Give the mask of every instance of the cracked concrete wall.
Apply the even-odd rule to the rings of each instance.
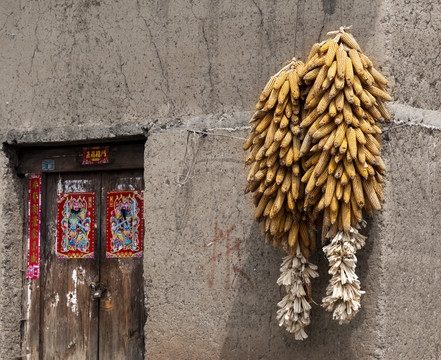
[[[0,5],[0,141],[10,143],[62,142],[118,137],[149,132],[146,148],[147,221],[147,246],[151,255],[145,258],[146,291],[149,313],[146,329],[147,359],[194,359],[292,358],[369,359],[423,358],[440,359],[439,312],[439,242],[434,241],[440,229],[436,217],[439,212],[438,159],[441,121],[440,108],[440,5],[433,1],[353,1],[345,4],[342,0],[279,1],[195,1],[3,0]],[[250,198],[242,193],[246,175],[241,148],[251,110],[265,81],[289,58],[305,58],[312,44],[325,38],[327,32],[349,24],[363,49],[391,81],[394,121],[386,130],[384,154],[388,169],[384,210],[369,221],[367,247],[360,253],[358,270],[365,290],[361,312],[349,326],[338,326],[318,305],[314,305],[308,341],[299,343],[276,324],[275,313],[280,294],[275,282],[282,253],[265,245],[257,224],[252,219],[253,207]],[[6,157],[0,154],[0,193],[16,194],[15,199],[0,198],[2,213],[0,256],[0,358],[10,358],[19,353],[21,281],[23,230],[13,226],[15,219],[23,219],[20,184],[11,170]],[[326,260],[319,250],[313,260],[320,265],[320,278],[314,287],[314,299],[319,302],[327,283]],[[220,135],[199,138],[185,129],[210,129]],[[179,186],[175,179],[194,163],[188,182]]]

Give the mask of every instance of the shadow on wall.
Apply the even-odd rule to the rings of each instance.
[[[376,332],[378,328],[376,313],[378,294],[372,286],[378,282],[374,278],[378,275],[376,271],[370,272],[368,261],[374,249],[371,234],[376,232],[368,228],[361,231],[368,236],[368,242],[358,255],[357,275],[359,274],[362,287],[366,292],[362,299],[362,309],[349,325],[340,325],[332,319],[332,314],[325,311],[320,305],[330,277],[327,273],[328,263],[320,247],[311,257],[311,261],[319,266],[319,278],[313,281],[313,301],[311,313],[311,325],[306,328],[309,338],[303,341],[294,341],[294,336],[278,325],[276,317],[277,304],[284,294],[276,283],[279,273],[279,266],[285,253],[280,249],[276,249],[265,243],[260,232],[260,225],[256,222],[250,229],[249,236],[243,243],[243,253],[249,256],[241,262],[244,273],[253,274],[254,287],[243,285],[237,291],[227,323],[227,335],[223,344],[220,359],[271,359],[286,360],[295,358],[322,359],[324,355],[329,359],[361,359],[373,356],[376,350]]]

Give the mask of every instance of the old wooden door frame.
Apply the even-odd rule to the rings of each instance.
[[[42,194],[46,193],[47,189],[45,179],[48,173],[69,173],[93,171],[108,171],[144,169],[144,149],[146,138],[142,135],[121,141],[115,140],[88,143],[79,143],[67,145],[53,144],[41,144],[29,146],[15,146],[16,162],[16,173],[20,176],[31,173],[42,173]],[[32,359],[38,359],[40,355],[41,338],[40,327],[42,323],[43,314],[40,304],[43,299],[43,295],[40,290],[40,279],[27,280],[24,271],[24,285],[22,301],[23,307],[22,346],[22,354],[29,354]],[[83,146],[109,146],[110,159],[108,164],[82,165]],[[42,166],[43,160],[53,160],[56,167],[52,170],[43,170]],[[45,232],[45,214],[42,214],[41,225],[42,223],[41,234]],[[27,232],[24,237],[24,248],[27,249]],[[26,256],[24,260],[26,269]]]

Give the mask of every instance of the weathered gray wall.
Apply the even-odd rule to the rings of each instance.
[[[440,5],[434,1],[356,1],[342,5],[343,0],[285,1],[181,1],[3,0],[0,5],[0,141],[10,143],[57,142],[105,138],[149,132],[146,148],[146,227],[145,286],[149,316],[145,327],[147,359],[287,359],[296,358],[362,359],[441,358],[439,322],[441,301],[439,222],[441,187],[439,183],[440,93]],[[384,155],[388,168],[384,209],[371,220],[364,232],[370,239],[359,255],[358,270],[365,293],[361,311],[350,325],[339,326],[317,305],[313,306],[309,340],[297,342],[275,322],[276,302],[281,298],[276,282],[282,252],[265,244],[253,216],[252,198],[243,194],[246,173],[241,147],[251,109],[268,77],[293,55],[304,60],[313,42],[326,39],[326,32],[343,25],[354,25],[353,32],[364,50],[390,79],[395,103],[391,107],[395,122],[386,128],[384,136]],[[23,215],[20,185],[3,154],[0,159],[0,193],[17,195],[0,197],[0,207],[3,221],[0,227],[0,358],[13,358],[20,354],[22,271],[24,264],[22,220]],[[313,259],[320,265],[320,279],[314,283],[314,300],[320,304],[328,279],[324,255],[319,250]],[[222,136],[199,137],[186,129],[207,129]],[[188,166],[192,167],[191,177],[181,186],[176,181]]]

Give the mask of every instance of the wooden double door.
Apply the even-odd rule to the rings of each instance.
[[[47,360],[52,359],[128,359],[135,360],[144,358],[144,335],[143,331],[145,320],[143,271],[142,258],[106,258],[106,209],[107,193],[112,191],[143,190],[143,170],[125,170],[123,171],[110,171],[63,173],[49,173],[44,176],[42,215],[43,213],[41,259],[39,341],[39,358]],[[56,253],[57,225],[57,193],[80,193],[95,193],[94,258],[70,259],[57,258]]]

